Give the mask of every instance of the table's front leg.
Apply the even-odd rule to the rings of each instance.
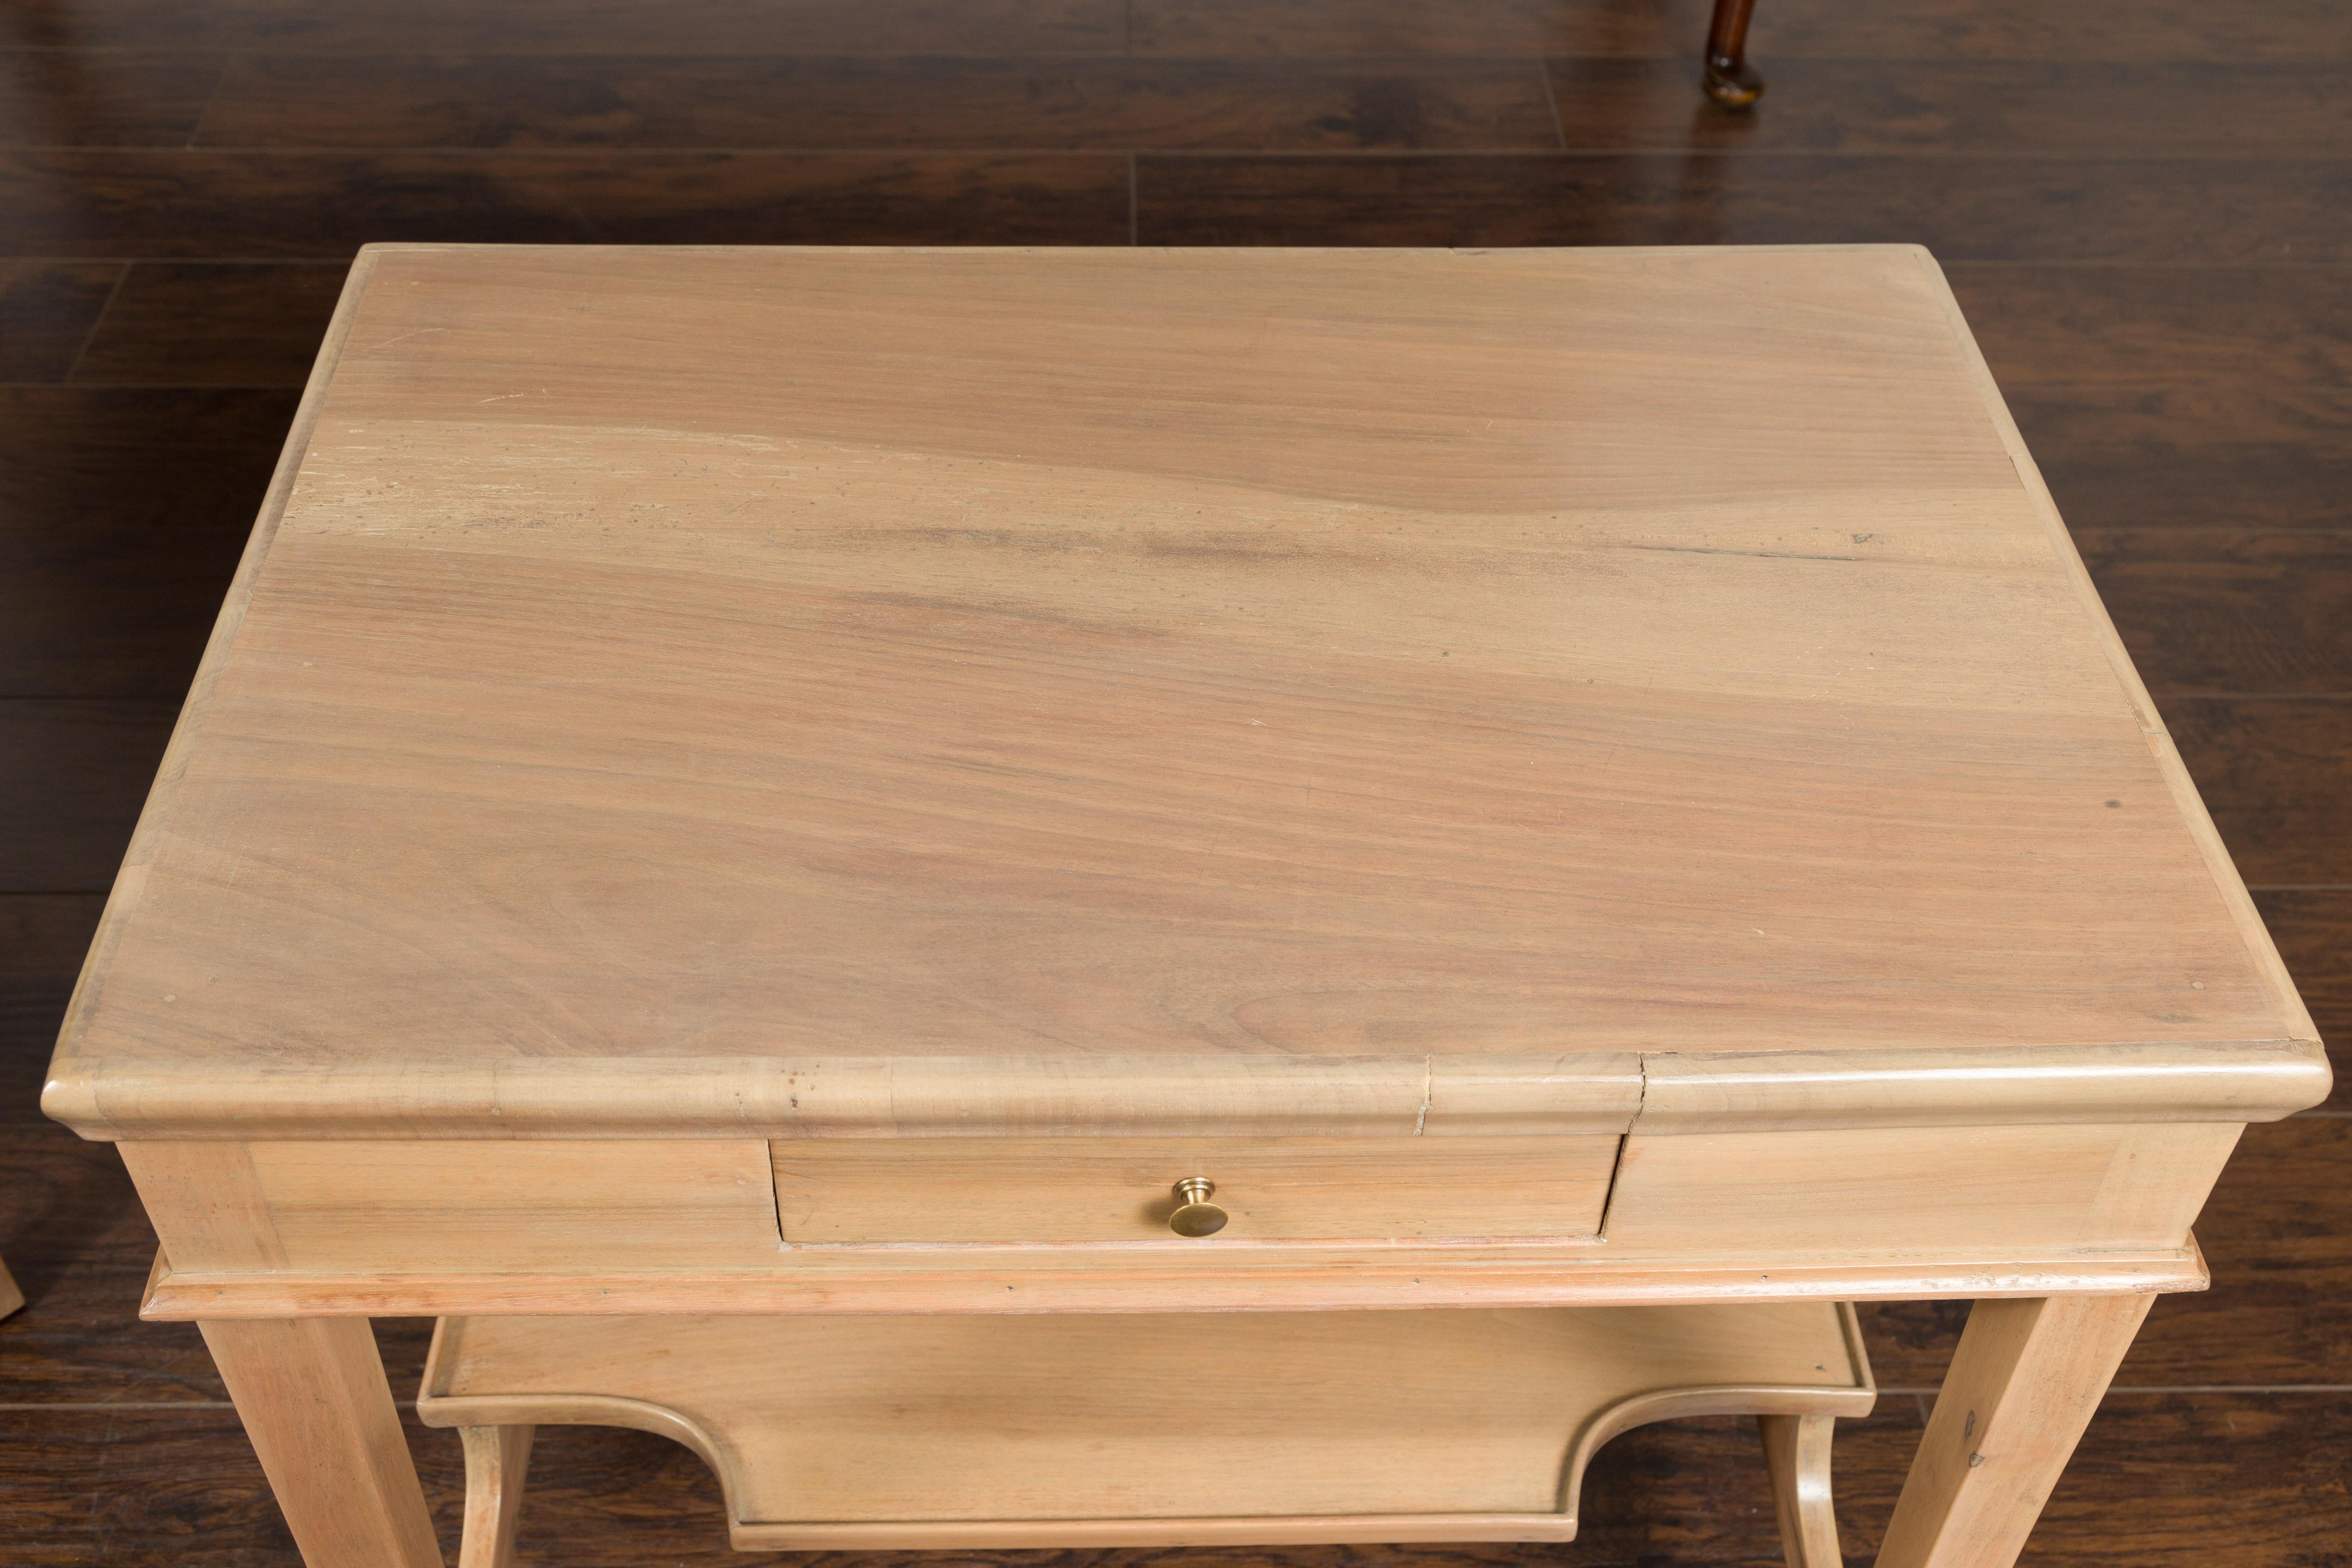
[[[1937,1400],[1877,1560],[1877,1568],[2011,1568],[2154,1299],[2146,1295],[2079,1295],[1977,1301]]]
[[[368,1319],[341,1318],[206,1321],[199,1324],[308,1568],[441,1568],[444,1562]]]

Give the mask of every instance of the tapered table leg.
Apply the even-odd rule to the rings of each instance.
[[[1979,1301],[1975,1305],[1922,1439],[1878,1557],[1876,1568],[2011,1568],[2152,1302],[2152,1296],[2116,1295]]]
[[[369,1323],[362,1317],[203,1322],[201,1328],[308,1568],[442,1568],[444,1562]]]

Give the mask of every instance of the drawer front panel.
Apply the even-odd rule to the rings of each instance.
[[[1170,1227],[1176,1182],[1206,1177],[1229,1221],[1215,1236],[1181,1244],[1210,1248],[1222,1241],[1324,1239],[1585,1238],[1598,1234],[1621,1140],[1613,1135],[1501,1138],[795,1140],[772,1144],[778,1210],[786,1244],[1179,1242]]]

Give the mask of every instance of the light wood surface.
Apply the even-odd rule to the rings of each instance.
[[[948,1268],[938,1256],[897,1257],[898,1249],[806,1249],[788,1270],[625,1270],[586,1261],[570,1271],[302,1274],[255,1270],[162,1270],[149,1286],[141,1315],[157,1321],[319,1315],[419,1316],[456,1313],[643,1313],[841,1314],[1192,1312],[1319,1312],[1359,1309],[1559,1307],[1735,1301],[1978,1299],[2065,1293],[2148,1294],[2205,1290],[2210,1277],[2195,1247],[2139,1252],[2029,1255],[1995,1260],[1865,1259],[1821,1263],[1619,1256],[1601,1247],[1334,1247],[1283,1242],[1244,1257],[1189,1247],[1122,1251],[966,1247]]]
[[[119,1145],[165,1249],[186,1267],[322,1274],[408,1269],[627,1270],[689,1267],[773,1267],[780,1250],[767,1145],[755,1140],[684,1142],[392,1143],[342,1140],[320,1142],[165,1142]]]
[[[1828,1416],[1760,1415],[1758,1419],[1782,1537],[1787,1568],[1843,1568],[1832,1486],[1832,1448],[1835,1417]]]
[[[2309,1028],[2050,510],[1932,261],[1912,247],[1598,252],[865,252],[406,246],[371,249],[119,883],[61,1041],[51,1104],[101,1134],[110,1075],[149,1133],[194,1125],[262,1073],[361,1069],[350,1130],[500,1124],[482,1068],[509,1060],[601,1065],[603,1096],[669,1128],[741,1126],[719,1064],[745,1061],[825,1079],[845,1061],[1035,1061],[1079,1083],[1104,1059],[1290,1060],[1255,1108],[1305,1134],[1420,1070],[1425,1113],[1439,1062],[1598,1053],[1997,1051],[2014,1065],[2172,1046],[2242,1060],[2257,1102]],[[1240,1071],[1156,1083],[1201,1132]],[[2325,1088],[2306,1051],[2286,1098]]]
[[[2148,1309],[2149,1297],[2059,1297],[1978,1302],[1974,1308],[1936,1403],[1877,1560],[1878,1568],[2011,1568]]]
[[[1832,1130],[1630,1139],[1617,1163],[1614,1139],[1525,1140],[1558,1152],[1513,1161],[1481,1140],[1204,1141],[1097,1140],[1056,1165],[1020,1140],[471,1142],[158,1142],[120,1145],[173,1266],[150,1310],[198,1318],[297,1309],[373,1313],[587,1311],[1008,1312],[1537,1304],[1836,1292],[1851,1296],[2198,1288],[2203,1282],[2187,1228],[2238,1132],[2226,1124],[2031,1124],[2011,1127]],[[1171,1177],[1223,1170],[1242,1218],[1215,1238],[1180,1239],[1153,1218]],[[1412,1235],[1413,1217],[1477,1228],[1452,1235]],[[1171,1147],[1210,1165],[1175,1166]]]
[[[621,1418],[693,1444],[720,1469],[744,1545],[797,1548],[1565,1537],[1584,1455],[1625,1424],[1702,1409],[1825,1416],[1859,1389],[1758,1383],[1754,1367],[1839,1300],[1940,1295],[1980,1302],[1886,1545],[1888,1568],[2007,1563],[2153,1292],[2204,1283],[2189,1225],[2242,1127],[2322,1100],[2329,1073],[2307,1018],[2097,600],[1932,260],[1914,247],[1487,253],[541,249],[415,246],[363,253],[68,1012],[44,1105],[123,1152],[164,1246],[144,1312],[202,1321],[312,1568],[421,1567],[430,1535],[362,1316],[435,1312],[513,1362],[506,1393],[441,1402],[458,1426]],[[1233,1177],[1234,1236],[1146,1239],[1145,1176]],[[1798,1558],[1825,1553],[1817,1428],[1769,1427]],[[1175,1429],[1232,1437],[1213,1503],[1181,1507],[1182,1473],[1135,1464]],[[520,1481],[512,1433],[476,1441],[493,1558]],[[1655,1366],[1639,1324],[1706,1324]]]
[[[442,1568],[444,1561],[410,1458],[370,1325],[364,1319],[311,1319],[287,1321],[205,1322],[199,1326],[307,1564],[313,1568]]]
[[[1092,1139],[899,1142],[805,1140],[774,1145],[777,1205],[787,1245],[877,1243],[1129,1242],[1168,1239],[1174,1181],[1199,1175],[1214,1182],[1213,1200],[1231,1218],[1203,1247],[1276,1239],[1590,1237],[1599,1232],[1621,1142],[1613,1137],[1545,1138],[1230,1140]]]
[[[459,1429],[466,1462],[466,1497],[458,1568],[515,1568],[515,1543],[527,1482],[528,1464],[536,1429],[530,1423],[466,1427]]]
[[[1548,1312],[948,1318],[488,1318],[444,1320],[426,1372],[419,1415],[431,1425],[573,1422],[644,1427],[692,1445],[719,1473],[740,1546],[919,1543],[901,1527],[953,1524],[964,1544],[1231,1540],[1566,1539],[1573,1534],[1580,1473],[1599,1442],[1642,1421],[1735,1410],[1798,1415],[1864,1414],[1875,1399],[1850,1309],[1825,1303]]]
[[[2204,1124],[2108,1126],[2031,1124],[1928,1129],[1858,1129],[1628,1139],[1605,1229],[1612,1250],[1634,1255],[1721,1255],[1822,1260],[1843,1253],[1997,1259],[2068,1251],[2093,1252],[2179,1247],[2242,1131],[2234,1125]]]
[[[367,1065],[259,1068],[232,1080],[196,1064],[83,1061],[50,1083],[44,1106],[89,1136],[130,1140],[352,1137],[493,1141],[596,1137],[709,1138],[736,1134],[782,1139],[1188,1135],[1476,1136],[1776,1130],[1786,1127],[1970,1125],[1988,1123],[2274,1120],[2326,1098],[2331,1070],[2316,1040],[1892,1051],[1559,1054],[1538,1057],[942,1057],[811,1061],[754,1058],[499,1061],[414,1070]]]
[[[25,1304],[25,1296],[4,1263],[0,1261],[0,1317],[10,1315]]]

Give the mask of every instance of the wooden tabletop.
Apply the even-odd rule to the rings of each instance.
[[[1932,1100],[1969,1073],[2026,1113],[2049,1094],[2274,1114],[2326,1092],[2315,1034],[2095,596],[1931,257],[1913,247],[1454,252],[565,248],[401,246],[364,253],[112,900],[60,1043],[50,1109],[94,1136],[237,1127],[504,1134],[593,1126],[1083,1127],[1188,1112],[1345,1130],[1433,1130],[1527,1111],[1622,1123],[1652,1085],[1757,1074],[1875,1103]]]

